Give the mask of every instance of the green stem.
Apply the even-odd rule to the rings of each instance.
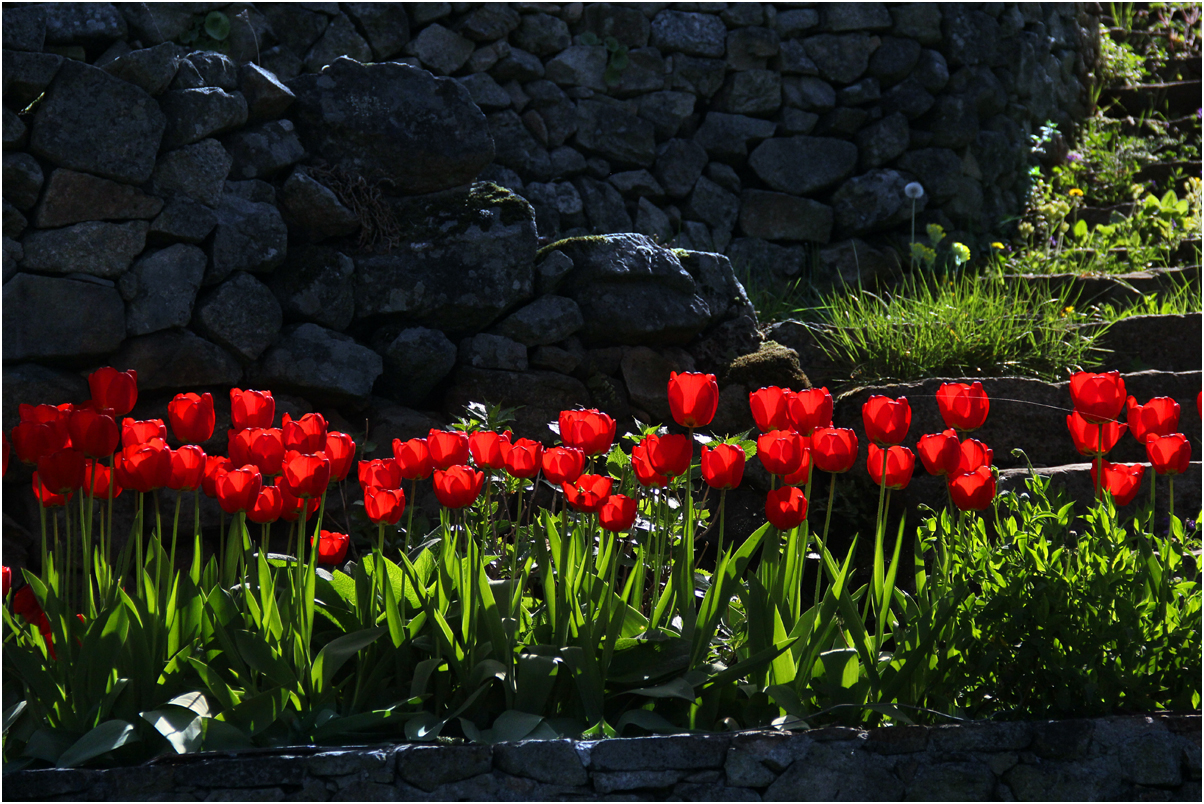
[[[830,475],[830,487],[825,518],[823,536],[820,541],[821,553],[820,565],[817,573],[814,600],[814,604],[818,605],[820,601],[820,594],[821,582],[823,574],[824,564],[822,551],[826,550],[831,514],[834,498],[835,472]]]

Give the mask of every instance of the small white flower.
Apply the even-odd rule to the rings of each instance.
[[[920,183],[916,182],[911,182],[905,186],[904,190],[907,197],[914,200],[921,198],[924,194],[924,189]]]

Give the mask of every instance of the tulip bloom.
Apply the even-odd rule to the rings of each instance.
[[[300,419],[294,420],[285,412],[282,422],[283,442],[286,450],[294,450],[303,454],[311,454],[322,451],[325,447],[327,432],[327,422],[320,413],[311,413],[303,415]]]
[[[970,473],[964,474],[950,480],[948,486],[954,505],[960,510],[982,510],[988,507],[995,496],[996,486],[994,475],[989,466],[983,466]]]
[[[452,466],[465,465],[469,462],[470,451],[468,435],[460,431],[442,431],[431,429],[426,440],[431,460],[435,468],[445,470]]]
[[[1079,372],[1072,375],[1068,384],[1074,409],[1087,421],[1094,424],[1115,420],[1125,405],[1127,397],[1123,380],[1117,370],[1101,374]]]
[[[101,499],[109,499],[110,485],[112,485],[112,498],[114,499],[122,493],[123,489],[120,484],[116,483],[109,468],[94,460],[87,463],[83,488],[85,492],[90,491],[93,497]]]
[[[692,457],[692,444],[688,436],[680,434],[657,435],[652,433],[643,439],[647,457],[652,467],[658,474],[670,477],[679,476],[689,471]]]
[[[791,430],[778,430],[761,435],[757,442],[757,456],[766,470],[772,474],[782,476],[790,475],[800,469],[803,459],[803,442],[799,434]]]
[[[171,463],[170,475],[166,486],[171,489],[179,491],[192,491],[201,488],[207,464],[207,456],[199,446],[191,445],[186,445],[175,451],[169,450]]]
[[[909,448],[901,446],[894,446],[884,449],[870,443],[866,470],[877,485],[884,485],[887,489],[898,490],[904,489],[909,483],[913,473],[915,464],[915,456]]]
[[[608,476],[589,474],[583,474],[576,481],[562,485],[568,505],[577,511],[584,513],[598,513],[610,495],[613,480]]]
[[[1093,486],[1102,491],[1106,489],[1113,495],[1114,501],[1117,506],[1125,506],[1132,502],[1139,490],[1145,469],[1143,464],[1116,464],[1106,461],[1102,461],[1103,478],[1101,483],[1097,470],[1096,464],[1092,462],[1090,470]]]
[[[44,639],[49,644],[51,637],[51,630],[49,622],[31,586],[25,585],[14,594],[12,604],[13,612],[20,616],[30,624],[38,628]],[[50,653],[53,657],[53,647]]]
[[[630,529],[634,523],[637,511],[636,500],[625,495],[619,494],[609,496],[598,511],[599,523],[603,529],[612,532],[620,532]]]
[[[989,400],[980,382],[976,381],[971,384],[957,383],[943,383],[935,394],[940,413],[947,427],[963,432],[968,432],[979,429],[985,423],[989,410]]]
[[[543,445],[530,439],[522,438],[512,444],[505,454],[505,468],[510,475],[516,478],[530,479],[539,473],[543,454]]]
[[[87,376],[92,399],[96,402],[97,407],[111,410],[114,416],[123,416],[132,410],[137,400],[137,372],[132,369],[121,373],[112,367],[104,367]]]
[[[251,510],[255,505],[263,486],[262,475],[253,465],[247,465],[222,474],[216,483],[217,497],[222,510],[229,514]]]
[[[372,487],[393,489],[400,488],[402,477],[400,469],[395,459],[376,459],[369,461],[359,461],[357,474],[359,482],[362,488]]]
[[[801,451],[802,459],[798,469],[794,472],[784,476],[782,481],[786,485],[790,485],[795,486],[804,485],[811,480],[812,463],[811,450],[809,445],[810,441],[807,437],[799,436],[803,444]]]
[[[275,486],[268,485],[261,488],[253,507],[247,510],[247,519],[258,524],[269,524],[279,519],[283,513],[284,497],[281,489]]]
[[[977,439],[967,439],[959,445],[959,458],[954,474],[958,475],[972,472],[983,466],[990,466],[993,456],[992,449]]]
[[[500,433],[489,431],[475,431],[469,435],[469,445],[471,454],[478,467],[499,470],[505,468],[505,457],[510,447],[511,432]]]
[[[1132,434],[1139,442],[1144,444],[1148,438],[1155,436],[1165,436],[1177,432],[1180,412],[1180,405],[1169,397],[1158,397],[1150,399],[1145,405],[1138,405],[1135,398],[1130,396],[1127,401],[1127,423]]]
[[[111,455],[115,452],[121,442],[121,431],[113,417],[89,408],[76,408],[68,416],[68,428],[73,446],[91,458],[99,458]]]
[[[1185,436],[1179,432],[1166,436],[1156,436],[1149,439],[1145,442],[1147,455],[1151,464],[1158,475],[1175,475],[1184,473],[1188,470],[1190,463],[1190,444]]]
[[[32,475],[32,488],[35,495],[43,508],[60,507],[66,505],[72,495],[71,493],[63,494],[57,494],[46,487],[42,482],[36,469]]]
[[[332,481],[341,482],[346,479],[354,462],[356,446],[350,434],[339,432],[329,432],[326,437],[325,446],[322,451],[330,461],[330,473]]]
[[[395,461],[401,478],[412,480],[429,478],[434,468],[431,458],[426,439],[414,438],[403,442],[399,439],[394,439],[392,447]]]
[[[668,387],[668,399],[671,413],[675,421],[680,425],[687,428],[704,427],[711,423],[716,413],[719,396],[718,384],[715,375],[695,372],[687,372],[683,373],[671,372]]]
[[[406,501],[404,492],[399,489],[383,489],[372,487],[367,487],[364,492],[365,511],[370,521],[375,524],[386,523],[390,525],[396,525],[405,510]]]
[[[810,436],[818,427],[831,427],[833,411],[833,400],[830,393],[826,387],[808,389],[794,393],[788,401],[788,410],[792,428],[801,435]]]
[[[349,535],[342,533],[321,530],[319,539],[317,563],[325,565],[336,565],[344,562],[349,546]]]
[[[205,495],[210,498],[217,498],[217,492],[216,485],[221,475],[235,468],[234,463],[228,458],[221,456],[207,456],[201,487]]]
[[[282,473],[282,488],[297,498],[306,498],[321,497],[326,490],[330,479],[330,463],[323,453],[304,454],[290,450],[286,452],[281,465]]]
[[[544,451],[541,464],[543,473],[550,483],[561,485],[576,481],[584,470],[585,462],[585,455],[582,450],[571,447],[554,447]]]
[[[2,574],[0,574],[0,578],[2,578],[2,596],[7,598],[9,592],[11,587],[11,569],[7,566],[2,566]]]
[[[283,478],[276,478],[276,487],[279,488],[282,500],[282,509],[281,518],[288,522],[294,522],[300,517],[301,513],[305,513],[307,519],[318,511],[322,500],[317,497],[304,499],[298,498],[290,494],[287,489],[283,487]]]
[[[845,473],[855,465],[858,452],[858,441],[853,429],[825,427],[815,429],[810,439],[810,446],[815,467],[828,473]]]
[[[192,393],[183,393],[177,395],[168,405],[168,417],[173,433],[178,440],[185,444],[199,444],[208,440],[212,437],[215,425],[215,415],[213,399],[210,393],[199,395]]]
[[[649,459],[646,442],[642,441],[633,447],[631,454],[632,463],[638,482],[645,487],[663,488],[669,484],[669,478],[658,473]]]
[[[770,523],[779,529],[784,531],[793,529],[802,523],[806,517],[808,506],[808,502],[801,489],[794,486],[784,486],[768,492],[766,500],[766,516]]]
[[[722,489],[732,489],[737,487],[741,482],[746,462],[746,456],[744,450],[737,446],[729,444],[719,444],[713,450],[704,445],[701,454],[701,472],[704,479],[711,487]]]
[[[19,461],[28,465],[36,465],[39,458],[66,447],[71,439],[54,424],[28,421],[23,421],[12,428],[12,442]]]
[[[761,432],[765,432],[788,429],[791,425],[788,409],[788,403],[793,391],[775,386],[767,386],[749,394],[750,409],[756,425]]]
[[[444,470],[435,470],[434,475],[434,491],[440,504],[448,508],[462,508],[471,504],[478,498],[484,484],[484,474],[466,465],[457,465]]]
[[[559,424],[561,439],[565,446],[580,449],[586,457],[609,452],[614,440],[616,429],[616,423],[610,416],[595,409],[561,411],[559,418]]]
[[[121,445],[125,447],[147,443],[153,439],[159,439],[165,442],[167,433],[166,427],[162,419],[157,419],[138,421],[126,417],[122,422]]]
[[[954,430],[949,429],[940,433],[925,435],[920,438],[916,448],[924,467],[929,474],[940,476],[955,475],[961,458],[960,443]]]
[[[229,452],[232,462],[238,466],[249,464],[255,465],[264,477],[271,477],[279,474],[286,449],[280,429],[249,428],[238,431],[229,431]]]
[[[1113,420],[1107,420],[1101,424],[1091,423],[1077,410],[1067,416],[1067,424],[1077,451],[1086,457],[1097,457],[1105,454],[1113,448],[1127,429],[1127,425]]]
[[[114,465],[118,482],[125,488],[144,493],[167,486],[170,481],[172,464],[170,451],[163,442],[156,440],[145,444],[135,444],[124,448],[117,454]]]
[[[43,484],[55,494],[69,493],[84,486],[86,456],[77,449],[63,449],[38,459],[37,470]]]
[[[242,390],[235,388],[230,390],[232,424],[235,431],[251,428],[271,428],[274,420],[275,408],[275,403],[270,391]]]
[[[905,438],[911,422],[911,412],[909,404],[904,396],[894,400],[878,395],[873,395],[863,404],[863,420],[867,435],[871,442],[881,447],[901,444]]]

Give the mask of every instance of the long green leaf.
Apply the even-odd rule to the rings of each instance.
[[[110,752],[130,742],[140,740],[133,725],[123,720],[110,720],[102,723],[84,735],[59,756],[55,766],[62,768],[72,768]]]

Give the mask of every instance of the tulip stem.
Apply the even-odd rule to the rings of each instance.
[[[136,588],[139,596],[143,595],[143,569],[144,565],[143,552],[144,506],[145,492],[138,492],[138,498],[136,523],[132,535],[135,540],[136,554],[135,564],[136,580]]]
[[[835,472],[830,475],[830,488],[825,517],[823,536],[820,542],[821,549],[826,549],[831,515],[834,498]],[[820,588],[823,571],[822,552],[819,570],[817,573],[815,591],[814,604],[818,606],[820,599]]]
[[[177,491],[174,510],[173,525],[173,534],[170,553],[169,564],[169,574],[174,572],[176,555],[178,528],[179,518],[181,503],[181,491]]]
[[[162,546],[161,541],[162,529],[158,489],[151,491],[154,503],[156,522],[153,542],[155,546],[155,578],[156,588],[162,584],[161,578],[162,568]]]
[[[92,547],[92,528],[95,491],[95,475],[97,460],[92,458],[89,480],[88,502],[85,526],[83,530],[83,555],[81,561],[86,591],[85,599],[89,617],[94,618],[96,614],[95,602],[93,598],[92,579],[93,552]]]
[[[111,561],[111,555],[110,548],[112,540],[112,515],[115,481],[114,456],[110,454],[109,473],[109,490],[107,502],[107,519],[106,532],[102,534],[106,562]]]
[[[198,487],[194,492],[194,553],[190,576],[193,584],[199,587],[202,562],[202,552],[201,531],[199,502],[200,488]]]
[[[411,493],[409,501],[409,510],[406,529],[403,538],[403,550],[407,555],[410,548],[414,510],[414,506],[416,499],[416,486],[417,478],[411,478]]]

